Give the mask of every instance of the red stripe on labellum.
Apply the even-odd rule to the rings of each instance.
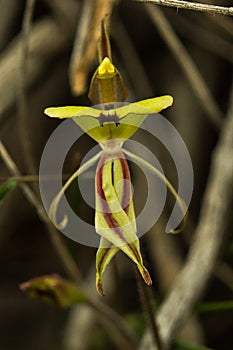
[[[120,161],[122,169],[123,176],[124,182],[123,194],[122,201],[122,206],[125,212],[128,213],[130,201],[131,201],[131,193],[130,189],[131,181],[129,169],[128,164],[123,154],[123,152],[120,156]]]
[[[128,245],[130,249],[135,256],[138,260],[140,263],[140,256],[137,251],[124,237],[120,229],[120,226],[117,221],[113,216],[113,215],[110,211],[110,209],[105,196],[102,186],[102,179],[103,167],[104,167],[107,156],[103,155],[100,160],[97,166],[96,177],[96,187],[98,195],[104,200],[100,200],[102,208],[102,212],[107,223],[109,228],[114,230],[114,231],[123,242]]]
[[[113,248],[113,244],[111,243],[107,246],[109,247],[102,247],[106,250],[105,251],[101,258],[99,262],[99,266],[100,265],[103,263],[107,256],[108,251]]]

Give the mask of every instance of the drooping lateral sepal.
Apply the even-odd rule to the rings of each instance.
[[[102,276],[107,266],[115,255],[119,250],[119,248],[118,247],[114,247],[112,243],[106,240],[105,238],[101,237],[100,242],[100,244],[96,254],[96,288],[99,294],[103,296],[104,295],[102,283]]]

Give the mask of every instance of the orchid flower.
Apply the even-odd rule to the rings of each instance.
[[[74,122],[101,146],[102,151],[88,161],[74,173],[54,199],[50,208],[50,216],[53,222],[59,227],[56,221],[56,212],[61,197],[74,179],[91,166],[99,159],[95,177],[95,195],[96,199],[95,224],[96,233],[100,235],[100,242],[96,257],[96,289],[103,296],[102,276],[107,266],[118,251],[124,252],[136,265],[146,284],[151,285],[152,281],[149,273],[143,263],[137,231],[135,215],[130,181],[130,172],[125,156],[126,151],[122,147],[124,142],[134,134],[148,115],[156,113],[172,105],[174,99],[169,95],[144,100],[118,107],[120,102],[125,101],[127,94],[121,75],[112,62],[110,46],[104,23],[101,26],[101,33],[99,43],[99,53],[100,63],[93,76],[88,96],[96,107],[77,106],[55,107],[45,109],[45,114],[54,118],[72,118]],[[153,172],[165,182],[168,188],[179,202],[182,210],[186,213],[186,207],[170,183],[159,170],[151,166]],[[132,157],[138,160],[137,156],[127,152]],[[177,233],[178,229],[171,232]],[[65,221],[61,224],[66,225]]]

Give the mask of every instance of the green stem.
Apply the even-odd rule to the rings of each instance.
[[[135,271],[136,279],[140,297],[143,310],[147,319],[148,325],[150,327],[153,338],[158,350],[167,350],[162,343],[159,332],[159,330],[155,317],[155,304],[151,290],[149,287],[144,284],[137,270],[135,268]]]

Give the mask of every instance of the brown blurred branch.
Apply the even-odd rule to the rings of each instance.
[[[153,340],[151,341],[157,346],[155,347],[159,350],[167,350],[161,339],[159,329],[156,318],[154,316],[155,309],[156,305],[153,296],[151,288],[145,285],[141,278],[141,277],[136,269],[137,268],[134,268],[138,289],[139,294],[141,301],[142,308],[144,312],[145,316],[149,329],[150,329]]]
[[[117,17],[117,20],[114,20],[112,24],[114,29],[112,32],[112,36],[119,50],[119,54],[122,55],[122,59],[125,65],[124,66],[127,72],[127,76],[128,76],[134,88],[134,94],[133,99],[138,98],[148,97],[153,95],[153,89],[150,83],[146,73],[145,68],[139,56],[134,44],[127,31],[121,19]],[[128,61],[131,64],[127,64]]]
[[[179,0],[133,0],[136,1],[146,3],[151,3],[155,5],[161,5],[163,6],[174,7],[178,9],[192,10],[211,13],[213,14],[217,14],[233,16],[233,7],[225,7],[206,4],[200,3],[190,2]]]
[[[214,269],[224,236],[230,217],[230,213],[233,197],[232,189],[233,179],[233,140],[233,89],[232,89],[230,105],[227,117],[223,125],[218,143],[213,154],[209,178],[203,200],[200,215],[199,222],[195,232],[194,238],[187,261],[178,276],[171,291],[160,310],[157,320],[160,327],[162,340],[167,344],[169,344],[181,324],[185,321],[192,311],[194,305],[202,293]],[[151,335],[147,332],[144,337],[140,349],[154,350],[155,348],[151,340]]]
[[[199,46],[232,63],[233,63],[233,49],[232,42],[227,40],[227,35],[225,39],[219,30],[216,32],[212,31],[208,28],[203,28],[197,21],[193,21],[180,15],[178,20],[172,22],[176,31],[183,37],[187,37],[192,42]],[[173,16],[170,18],[177,19],[177,15],[173,13]],[[233,35],[233,29],[232,32]]]
[[[0,182],[3,181],[5,182],[6,181],[10,179],[23,182],[39,182],[39,178],[43,180],[44,181],[48,180],[49,181],[53,180],[55,181],[59,179],[60,177],[56,174],[51,174],[47,175],[40,175],[40,178],[39,175],[31,175],[13,176],[0,176]],[[67,174],[63,174],[62,179],[64,180],[69,178],[72,174],[71,173]]]
[[[93,63],[96,59],[97,55],[97,47],[98,39],[100,31],[100,24],[103,19],[105,15],[110,14],[113,6],[116,0],[95,0],[97,1],[89,0],[85,0],[83,3],[82,14],[76,30],[76,36],[70,64],[70,82],[72,91],[74,95],[79,95],[83,94],[86,90],[86,82],[88,75]]]
[[[209,21],[213,22],[218,25],[219,29],[220,27],[224,33],[229,35],[230,39],[232,37],[233,29],[233,23],[231,18],[227,17],[222,17],[217,16],[207,15]]]
[[[42,20],[33,26],[29,39],[28,59],[27,70],[27,78],[25,82],[26,87],[30,87],[37,79],[41,75],[48,70],[49,63],[68,48],[71,42],[72,36],[71,31],[69,36],[65,35],[53,20],[47,18]],[[18,55],[21,41],[21,36],[19,35],[9,46],[0,57],[0,74],[1,78],[0,83],[0,94],[1,98],[0,111],[0,125],[6,117],[7,113],[10,108],[14,107],[16,99],[17,89],[15,82],[19,69]]]
[[[11,0],[6,1],[8,2],[1,1],[0,4],[0,12],[5,14],[3,15],[5,16],[1,16],[0,27],[0,51],[3,49],[9,40],[11,33],[12,26],[16,21],[20,13],[21,4],[19,1]]]
[[[34,193],[28,185],[22,182],[20,186],[25,196],[29,202],[35,209],[41,221],[45,224],[49,234],[52,243],[58,255],[63,263],[66,270],[69,276],[76,282],[80,282],[81,278],[80,274],[77,268],[76,264],[63,243],[62,240],[57,231],[50,221],[49,218],[42,205]],[[7,168],[11,174],[15,177],[21,177],[21,174],[17,166],[14,161],[9,154],[3,143],[0,140],[0,154]]]
[[[173,284],[178,274],[182,267],[183,260],[178,245],[176,244],[178,239],[179,240],[183,238],[179,237],[175,238],[174,236],[164,234],[164,228],[166,224],[165,216],[164,219],[160,220],[155,229],[152,229],[148,236],[149,242],[148,247],[153,265],[156,271],[156,275],[158,278],[158,284],[163,294],[166,295],[172,287]],[[177,334],[177,338],[190,342],[194,344],[202,344],[203,340],[203,332],[200,324],[196,315],[194,315],[188,319]]]
[[[26,89],[27,66],[28,60],[29,39],[32,23],[32,19],[36,1],[34,0],[27,0],[25,6],[24,14],[23,18],[21,36],[21,40],[19,60],[19,67],[17,85],[17,96],[18,118],[18,124],[20,139],[22,150],[24,154],[24,162],[27,169],[28,173],[32,174],[36,172],[36,168],[35,161],[33,155],[33,149],[31,140],[30,119],[28,104],[27,102]]]
[[[68,31],[68,33],[74,28],[75,22],[75,18],[74,14],[78,13],[78,11],[80,7],[80,3],[75,0],[66,0],[64,3],[64,0],[52,0],[54,1],[48,0],[43,0],[52,11],[53,13],[54,18],[58,21],[59,25],[63,31]]]
[[[215,101],[209,89],[201,75],[198,69],[188,52],[185,48],[182,43],[177,36],[169,22],[166,18],[162,11],[158,8],[150,5],[147,6],[148,13],[152,20],[154,24],[172,52],[175,58],[184,72],[186,76],[189,81],[192,88],[198,98],[210,121],[218,128],[221,124],[224,116]]]

